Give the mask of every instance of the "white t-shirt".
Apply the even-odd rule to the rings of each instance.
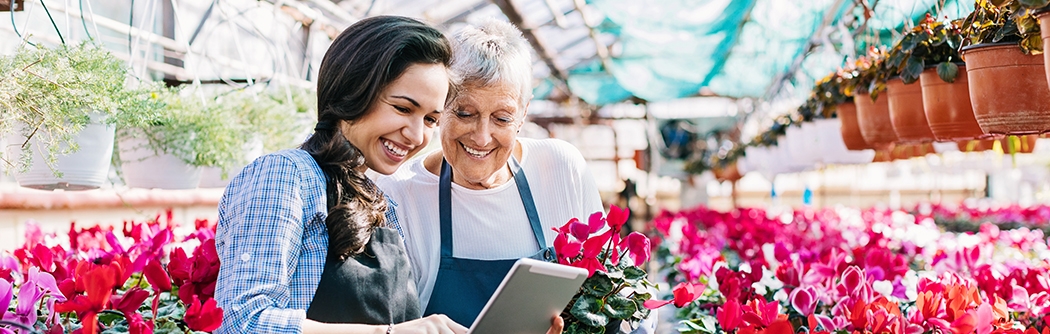
[[[515,181],[511,180],[492,189],[472,190],[453,183],[451,192],[452,214],[453,256],[460,258],[488,260],[521,258],[533,255],[540,249],[532,232]],[[521,167],[527,178],[545,235],[546,247],[551,246],[556,235],[552,228],[561,226],[574,217],[584,220],[593,212],[604,211],[599,192],[582,155],[574,146],[561,140],[517,138],[522,147]],[[378,177],[375,182],[397,205],[396,213],[405,235],[406,246],[415,275],[422,309],[426,309],[432,294],[440,262],[440,223],[438,198],[439,177],[424,168],[422,157],[409,162],[392,175]]]

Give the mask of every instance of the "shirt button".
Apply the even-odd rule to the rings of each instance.
[[[251,258],[251,257],[250,253],[243,253],[240,258],[242,262],[248,262]]]

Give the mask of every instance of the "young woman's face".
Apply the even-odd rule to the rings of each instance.
[[[525,108],[521,107],[515,90],[508,85],[487,86],[465,85],[455,103],[443,117],[441,133],[442,148],[444,156],[453,169],[454,181],[469,188],[485,188],[497,185],[502,182],[500,171],[505,166],[514,148],[516,136],[525,119]]]
[[[361,118],[351,122],[343,122],[343,135],[364,154],[366,167],[385,175],[392,174],[404,161],[415,154],[429,143],[440,113],[444,106],[449,86],[449,78],[446,68],[439,64],[415,64],[410,66],[381,92],[377,100]]]

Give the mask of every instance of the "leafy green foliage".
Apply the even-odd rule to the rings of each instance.
[[[22,171],[28,169],[32,150],[44,152],[46,163],[51,167],[57,161],[57,155],[71,153],[79,150],[74,136],[95,118],[97,122],[119,125],[122,115],[155,113],[156,106],[144,98],[144,91],[126,86],[127,73],[123,62],[113,56],[109,52],[89,43],[84,43],[77,46],[61,46],[54,48],[22,46],[14,55],[0,58],[0,111],[0,133],[11,133],[16,130],[24,139],[22,143],[11,143],[22,146],[22,161],[14,164],[5,158],[9,166]],[[32,148],[29,139],[36,139],[44,148]]]
[[[977,0],[975,10],[963,20],[962,26],[965,45],[974,45],[992,43],[1017,43],[1025,54],[1042,54],[1043,48],[1039,23],[1033,14],[1033,10],[1046,6],[1043,0],[1036,0],[1023,2],[1016,0],[1001,0],[997,1]]]
[[[932,15],[927,14],[925,19],[909,32],[905,33],[901,39],[889,52],[887,61],[894,74],[899,75],[904,83],[911,84],[918,80],[921,73],[928,67],[962,61],[958,51],[963,41],[961,20],[943,22],[935,20]],[[951,76],[941,76],[945,82],[954,82],[955,74],[947,73]]]
[[[887,53],[877,49],[871,48],[866,56],[860,58],[852,64],[843,69],[842,77],[844,78],[843,93],[850,96],[854,96],[858,94],[870,94],[871,100],[876,101],[881,92],[886,91],[886,81],[891,76],[893,71],[887,61]]]
[[[651,294],[647,292],[647,287],[655,286],[646,279],[648,275],[644,270],[625,261],[613,265],[610,261],[606,261],[606,271],[597,271],[585,281],[581,289],[563,312],[562,317],[566,321],[564,333],[606,333],[606,326],[615,326],[621,321],[626,321],[634,325],[649,316],[650,310],[643,306],[644,302],[652,298]]]

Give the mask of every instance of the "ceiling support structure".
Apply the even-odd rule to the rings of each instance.
[[[608,48],[599,38],[598,33],[596,28],[590,25],[591,19],[583,8],[586,6],[585,0],[573,0],[575,8],[580,14],[583,20],[584,26],[588,29],[588,33],[595,45],[596,53],[602,64],[606,73],[613,75],[612,65]]]
[[[522,32],[524,36],[529,42],[534,50],[548,67],[553,75],[563,83],[567,83],[568,76],[564,69],[557,66],[554,60],[555,56],[540,37],[531,26],[527,26],[522,15],[514,4],[509,0],[492,0],[507,17],[511,23],[517,26]]]
[[[834,22],[838,15],[837,15],[845,0],[836,0],[828,9],[824,14],[821,24],[816,28],[806,44],[795,57],[789,69],[775,78],[766,91],[763,98],[765,100],[771,100],[782,90],[785,83],[800,69],[802,64],[809,53],[819,45],[819,37],[825,29]]]

